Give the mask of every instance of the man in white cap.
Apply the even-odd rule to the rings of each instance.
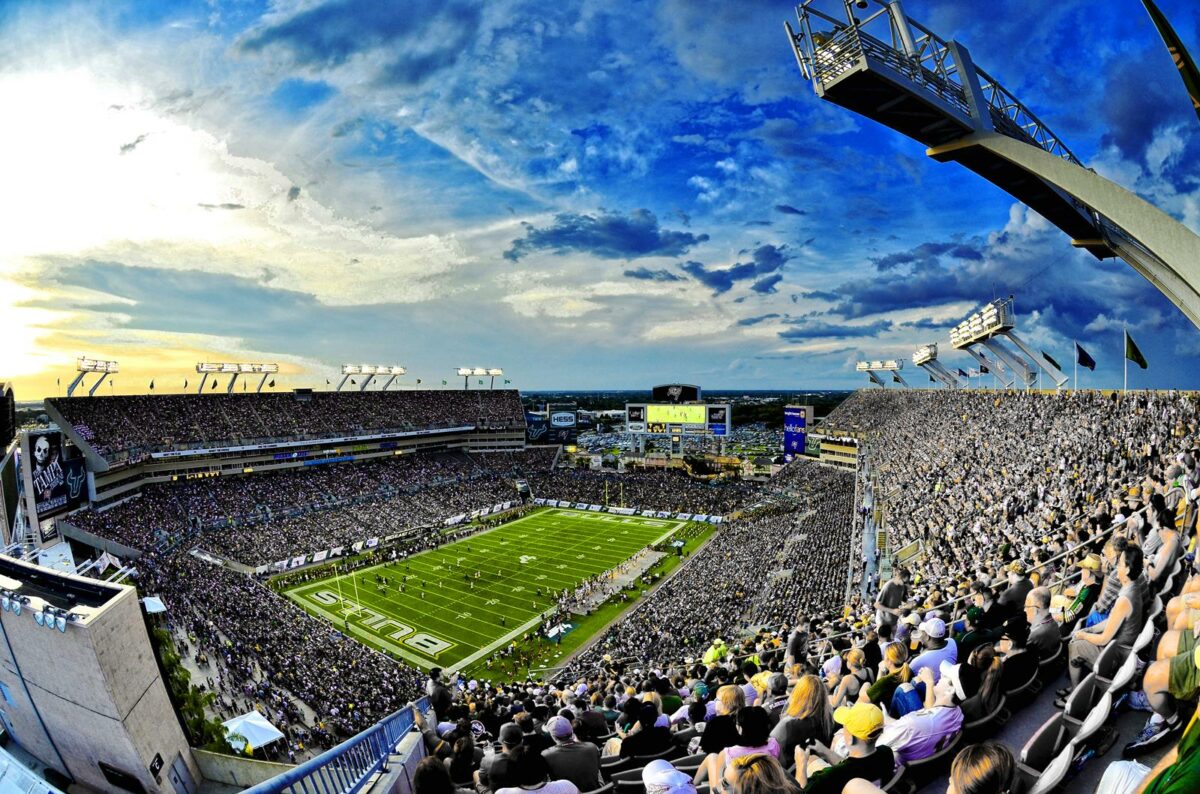
[[[914,675],[927,668],[932,672],[935,684],[939,678],[942,662],[958,663],[957,645],[954,639],[947,637],[947,628],[944,621],[936,617],[928,617],[917,627],[916,638],[920,643],[923,650],[913,661],[909,667]]]
[[[690,776],[673,767],[670,762],[662,759],[656,759],[645,766],[642,773],[643,784],[647,794],[694,794],[697,790]]]
[[[600,752],[597,746],[589,742],[580,742],[576,739],[572,722],[566,716],[558,715],[548,720],[545,729],[554,741],[555,745],[541,752],[549,766],[554,780],[566,779],[572,782],[583,793],[599,788],[603,784],[600,773]]]

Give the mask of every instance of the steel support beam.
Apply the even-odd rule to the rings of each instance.
[[[1062,371],[1045,360],[1044,356],[1037,354],[1016,335],[1013,331],[1009,330],[1005,335],[1024,355],[1038,365],[1055,383],[1056,389],[1060,389],[1066,385],[1068,378]]]
[[[1016,377],[1027,388],[1033,385],[1036,380],[1036,373],[1030,365],[1022,359],[1015,355],[1001,344],[998,336],[994,336],[979,343],[993,353]]]

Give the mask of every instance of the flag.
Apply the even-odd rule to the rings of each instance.
[[[973,368],[969,370],[968,377],[976,377],[980,374],[978,370]]]
[[[1077,364],[1094,372],[1096,364],[1095,360],[1090,356],[1084,348],[1076,342],[1075,344],[1077,360]]]
[[[970,377],[968,373],[962,369],[958,367],[957,372],[957,373],[959,377]]]
[[[273,379],[269,382],[268,386],[271,388],[274,388],[276,384],[274,379]]]
[[[61,384],[61,378],[57,378],[59,379],[56,379],[56,383],[60,388]]]
[[[483,385],[484,381],[481,379],[479,379],[478,382],[479,385]]]
[[[356,381],[353,379],[350,380],[351,385],[357,385]]]
[[[416,384],[419,385],[420,385],[422,381],[418,378],[417,380],[416,378]]]
[[[441,382],[441,385],[447,385],[447,382],[444,378]]]
[[[1165,17],[1151,0],[1142,0],[1144,5],[1164,42],[1179,72],[1192,103],[1194,111],[1200,116],[1200,71]]]
[[[893,373],[893,382],[898,383],[902,383],[901,379],[897,373]]]
[[[985,365],[981,365],[979,369],[979,373],[982,375],[983,374],[987,374],[990,372],[989,368]]]
[[[188,379],[185,378],[185,381],[183,385],[183,388],[186,389],[188,388]]]
[[[152,379],[149,384],[149,388],[150,390],[154,390],[155,386],[154,380]]]
[[[331,383],[329,379],[326,379],[326,383],[327,385],[331,385]]]
[[[1143,355],[1130,336],[1127,331],[1124,332],[1125,340],[1125,358],[1139,365],[1140,368],[1146,369],[1148,365]]]
[[[1041,351],[1041,355],[1055,368],[1061,370],[1062,368],[1060,364],[1052,357],[1047,353],[1045,351]]]
[[[931,375],[929,377],[929,381],[932,383],[936,383],[936,382],[935,378]]]
[[[510,384],[513,382],[509,379],[505,379],[504,382],[504,384]]]
[[[243,380],[243,391],[246,391],[247,389],[247,381],[245,380]]]
[[[211,386],[213,389],[217,388],[218,384],[215,379],[214,379]]]

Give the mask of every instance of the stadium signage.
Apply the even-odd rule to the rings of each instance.
[[[560,411],[550,414],[549,421],[551,427],[560,428],[567,428],[576,426],[576,413],[567,411]]]
[[[233,452],[247,452],[305,446],[317,444],[353,442],[419,436],[434,433],[472,432],[477,429],[473,424],[455,427],[412,431],[403,431],[357,436],[337,437],[222,447],[211,447],[182,450],[175,450],[151,453],[151,459],[170,459]]]

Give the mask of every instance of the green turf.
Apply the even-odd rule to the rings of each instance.
[[[422,667],[453,667],[471,663],[529,630],[556,601],[559,592],[619,565],[643,547],[655,543],[684,526],[686,522],[554,508],[547,508],[474,536],[390,565],[383,564],[287,589],[285,595],[313,614],[324,618],[368,644]],[[386,576],[391,583],[381,592],[375,576]]]

